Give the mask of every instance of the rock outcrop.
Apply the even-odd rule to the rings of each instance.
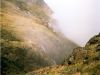
[[[75,67],[78,71],[79,73],[80,71],[82,75],[99,75],[100,73],[100,69],[99,71],[100,67],[100,33],[97,35],[96,35],[89,40],[86,44],[85,47],[79,47],[74,49],[72,53],[69,57],[69,58],[66,59],[68,60],[65,60],[64,64],[71,66],[71,65],[75,65],[79,64],[79,65]],[[81,66],[80,67],[80,68],[77,67]]]
[[[85,47],[79,47],[74,49],[71,56],[68,58],[69,64],[82,63],[87,63],[88,64],[90,62],[96,61],[100,61],[100,57],[99,59],[100,55],[100,32],[99,34],[93,37],[86,43]]]

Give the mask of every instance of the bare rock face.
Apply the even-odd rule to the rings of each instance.
[[[1,58],[2,70],[2,74],[7,75],[11,73],[11,72],[16,73],[20,73],[20,71],[25,72],[36,69],[41,67],[58,64],[62,63],[65,57],[68,56],[77,45],[71,41],[67,39],[63,36],[58,34],[57,32],[53,32],[53,29],[50,28],[48,23],[49,23],[52,18],[50,17],[52,13],[51,9],[49,8],[43,0],[2,0],[1,3],[1,40],[1,51],[2,49]]]
[[[68,65],[72,64],[83,63],[88,64],[92,62],[98,62],[99,61],[100,63],[100,33],[97,35],[96,35],[89,40],[85,46],[86,47],[79,47],[74,49],[72,53],[66,61],[65,59],[65,64],[70,64]]]

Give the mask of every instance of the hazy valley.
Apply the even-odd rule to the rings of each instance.
[[[51,16],[53,12],[43,0],[0,0],[1,4],[0,10],[1,22],[0,21],[1,29],[1,40],[0,38],[1,46],[1,54],[0,52],[1,58],[1,74],[4,75],[75,75],[97,75],[100,73],[99,68],[100,70],[100,34],[97,33],[98,35],[94,37],[87,43],[85,47],[81,47],[69,39],[59,32],[54,28],[53,29],[52,23],[54,19]],[[88,64],[88,68],[87,66]]]

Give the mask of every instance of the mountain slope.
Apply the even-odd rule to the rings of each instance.
[[[51,16],[52,12],[50,8],[47,6],[43,0],[2,0],[1,3],[1,13],[0,11],[1,19],[1,23],[0,21],[1,29],[1,41],[1,58],[2,70],[2,74],[7,75],[11,73],[18,73],[27,72],[41,67],[53,65],[62,63],[64,60],[66,56],[67,58],[72,51],[72,49],[76,47],[77,45],[63,36],[58,33],[53,31],[53,29],[49,27],[49,24],[52,19]]]
[[[99,34],[91,38],[87,43],[85,47],[79,47],[74,49],[72,54],[71,54],[69,58],[65,59],[65,63],[64,61],[63,65],[59,65],[43,68],[39,69],[35,71],[27,73],[26,75],[35,75],[33,74],[38,75],[99,75],[100,73],[100,32]]]

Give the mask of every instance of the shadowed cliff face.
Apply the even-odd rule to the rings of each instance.
[[[2,60],[2,64],[7,66],[3,66],[3,70],[4,72],[18,71],[18,72],[22,70],[23,71],[27,71],[32,69],[41,67],[42,66],[46,66],[50,65],[59,64],[62,62],[63,62],[64,58],[68,56],[72,51],[72,49],[78,46],[71,41],[67,39],[62,35],[56,32],[52,32],[55,30],[49,27],[49,22],[53,19],[49,16],[53,13],[52,12],[48,6],[47,6],[43,0],[2,0],[1,3],[2,4],[1,8],[1,43],[2,55],[1,53]],[[12,69],[8,71],[9,68],[11,68]]]

